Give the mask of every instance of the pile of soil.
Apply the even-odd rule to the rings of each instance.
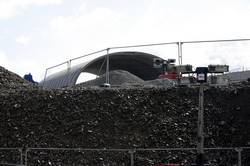
[[[3,67],[0,66],[0,88],[2,89],[25,88],[34,88],[35,86],[30,83],[22,78],[18,75],[10,71],[9,71]]]
[[[55,147],[115,149],[121,149],[187,147],[196,147],[198,100],[198,88],[173,87],[168,89],[164,88],[134,88],[86,89],[73,89],[45,90],[28,88],[20,89],[4,90],[0,88],[0,118],[1,122],[0,129],[0,143],[2,147],[37,147],[42,148]],[[249,119],[250,115],[250,83],[243,83],[233,86],[222,88],[217,87],[207,88],[205,92],[205,147],[231,147],[250,146],[250,123]],[[102,152],[78,151],[74,152],[64,151],[57,151],[35,150],[28,153],[29,165],[109,165],[113,166],[118,165],[129,165],[129,153],[125,152]],[[195,151],[191,152],[162,152],[151,151],[147,152],[140,151],[136,153],[135,165],[153,166],[159,163],[194,163],[196,154]],[[218,165],[233,165],[237,163],[237,154],[231,152],[219,151],[207,155],[208,161]],[[7,162],[15,162],[16,157],[9,154],[5,154],[1,153],[0,158]],[[244,153],[243,163],[250,163],[250,154]]]

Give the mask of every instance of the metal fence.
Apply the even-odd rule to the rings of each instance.
[[[126,149],[98,149],[76,148],[28,148],[24,149],[20,148],[0,148],[0,153],[5,152],[9,152],[5,155],[1,155],[0,165],[13,166],[45,165],[80,165],[85,165],[93,165],[92,161],[96,165],[106,164],[109,163],[109,165],[126,165],[133,166],[146,165],[169,164],[169,163],[182,164],[188,166],[195,163],[196,153],[197,148],[148,148]],[[225,165],[228,166],[247,166],[250,159],[250,147],[217,147],[215,148],[205,148],[205,154],[207,157],[207,163],[213,166]],[[6,155],[6,159],[2,157]]]

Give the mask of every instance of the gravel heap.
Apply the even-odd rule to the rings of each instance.
[[[21,89],[26,88],[34,88],[35,86],[30,83],[22,78],[18,75],[0,66],[0,88],[3,89],[10,89],[23,88]]]
[[[123,84],[140,84],[144,82],[142,79],[132,74],[127,71],[121,70],[113,70],[115,71],[110,71],[109,74],[110,84],[116,86],[121,86]],[[93,80],[88,81],[77,85],[78,86],[86,87],[91,86],[99,86],[106,82],[106,74],[104,74],[99,77]]]
[[[116,87],[124,87],[122,88],[129,87],[129,88],[136,87],[166,87],[166,88],[175,86],[174,82],[170,80],[166,79],[159,79],[147,81],[145,81],[133,74],[123,70],[113,70],[115,71],[110,71],[109,75],[110,77],[110,82],[111,86]],[[75,86],[75,88],[84,87],[97,87],[101,85],[106,82],[106,74],[104,74],[99,77],[93,80],[81,83]]]
[[[126,88],[96,89],[66,89],[46,91],[39,89],[12,89],[7,91],[0,88],[0,143],[2,147],[23,147],[24,149],[28,147],[46,147],[104,148],[108,149],[127,148],[131,149],[142,148],[192,147],[196,147],[198,91],[198,88],[181,88],[177,87],[172,89],[150,88],[134,88],[130,89]],[[205,90],[205,147],[229,147],[250,146],[250,123],[249,119],[250,115],[250,83],[242,83],[237,85],[223,88],[210,88]],[[121,165],[129,165],[129,154],[126,152],[86,152],[52,151],[37,150],[29,152],[28,160],[30,165],[84,165],[97,166],[108,165],[112,166]],[[158,163],[168,162],[181,163],[193,163],[195,159],[195,152],[164,152],[149,151],[151,152],[136,152],[136,158],[135,165],[152,166]],[[208,161],[218,165],[225,165],[229,166],[237,163],[237,154],[232,152],[218,151],[208,154]],[[8,154],[1,153],[0,159],[13,163],[16,158]],[[249,153],[243,153],[243,163],[250,163],[250,157]]]

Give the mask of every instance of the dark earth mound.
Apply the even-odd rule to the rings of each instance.
[[[122,149],[186,147],[196,147],[198,99],[198,88],[177,88],[168,89],[156,88],[137,88],[129,89],[125,88],[101,89],[70,89],[47,91],[39,89],[16,89],[14,88],[8,91],[0,89],[0,141],[1,147],[44,148],[52,147],[63,148],[79,148]],[[250,146],[250,123],[249,119],[250,115],[250,83],[242,83],[237,85],[223,88],[207,88],[205,92],[205,147],[231,147]],[[129,154],[124,152],[108,152],[78,151],[74,152],[62,151],[35,150],[28,153],[29,165],[109,165],[113,166],[118,165],[129,165]],[[151,166],[161,162],[189,163],[193,163],[195,159],[196,151],[188,152],[179,151],[177,152],[138,151],[136,154],[135,165]],[[235,165],[237,162],[237,154],[232,152],[218,151],[212,153],[207,153],[208,161],[220,165]],[[1,154],[1,160],[13,161],[17,158],[10,155]],[[243,160],[246,164],[250,162],[250,155],[245,152]]]
[[[11,89],[22,88],[20,89],[33,88],[37,86],[33,85],[27,81],[22,78],[18,75],[0,66],[0,88],[3,89]]]

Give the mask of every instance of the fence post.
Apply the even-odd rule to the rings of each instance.
[[[106,74],[105,72],[106,76],[106,83],[109,84],[110,84],[109,79],[109,75],[110,65],[109,52],[110,48],[105,49],[107,50],[106,61]]]
[[[47,77],[48,69],[46,69],[43,82],[42,87],[44,90],[45,88],[44,85],[45,87],[45,82]]]
[[[198,152],[197,159],[197,165],[202,166],[204,165],[204,86],[201,82],[199,92],[199,102],[198,119],[198,135],[197,152]]]
[[[25,152],[25,166],[29,165],[28,164],[28,149],[26,149]]]
[[[71,66],[71,61],[70,59],[67,63],[67,85],[65,86],[71,87],[71,85],[69,85],[70,81],[69,82],[70,78],[70,74]]]
[[[23,162],[23,152],[21,148],[19,149],[20,155],[20,165],[21,165],[25,164]]]
[[[242,150],[244,149],[240,148],[236,148],[235,150],[237,151],[238,155],[238,166],[242,166]]]
[[[184,43],[180,42],[177,42],[178,48],[178,64],[181,65],[182,65],[182,44]]]
[[[20,165],[24,165],[23,160],[23,149],[21,147],[19,150],[20,154],[20,158],[21,156],[20,161]]]
[[[134,156],[135,150],[129,150],[130,158],[130,165],[133,166],[134,166]]]

